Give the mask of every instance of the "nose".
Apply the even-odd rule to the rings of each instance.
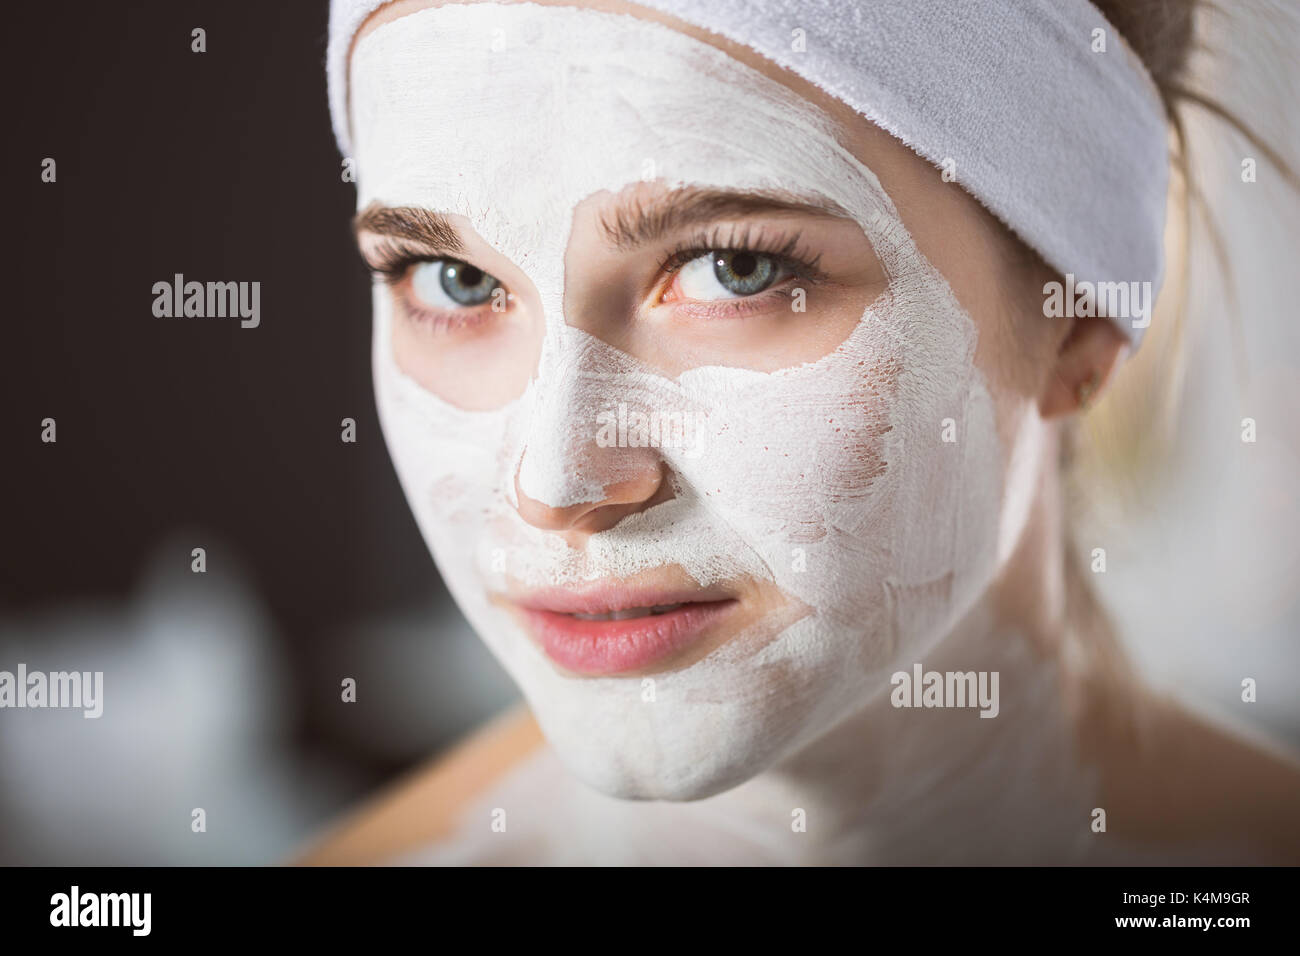
[[[612,528],[627,516],[643,511],[672,497],[670,483],[667,479],[666,465],[662,460],[645,456],[636,462],[629,476],[602,486],[601,496],[596,500],[559,506],[549,505],[528,496],[521,488],[518,470],[514,480],[518,514],[529,524],[543,530],[560,534],[570,546],[579,546],[589,536]]]

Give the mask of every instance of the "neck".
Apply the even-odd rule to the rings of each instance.
[[[988,687],[997,672],[998,702],[996,717],[982,718],[980,707],[895,707],[895,694],[882,693],[827,734],[761,776],[715,799],[731,813],[760,813],[767,821],[796,819],[795,809],[805,810],[807,833],[792,832],[782,851],[807,859],[837,862],[1025,862],[1087,849],[1094,779],[1078,756],[1070,706],[1076,656],[1070,636],[1087,630],[1071,618],[1082,610],[1066,596],[1088,583],[1068,579],[1084,573],[1065,560],[1062,501],[1053,439],[1014,492],[1034,495],[1016,545],[990,589],[922,663],[924,672],[985,672]],[[912,661],[898,667],[911,676]]]

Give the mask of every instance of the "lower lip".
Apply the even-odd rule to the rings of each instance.
[[[523,612],[543,650],[553,662],[574,673],[592,676],[607,676],[642,670],[676,656],[705,637],[710,626],[738,603],[734,600],[686,604],[671,612],[631,619],[602,621],[582,620],[564,613],[524,608]]]

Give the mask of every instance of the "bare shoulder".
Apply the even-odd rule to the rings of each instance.
[[[1221,862],[1300,863],[1300,757],[1246,722],[1228,715],[1194,710],[1164,696],[1151,699],[1147,714],[1129,752],[1131,761],[1120,802],[1133,816],[1133,820],[1149,839],[1200,840],[1230,848]]]
[[[446,753],[417,768],[363,803],[289,861],[290,866],[376,865],[404,851],[447,835],[466,804],[531,754],[544,741],[537,723],[525,705],[519,704],[483,726]]]

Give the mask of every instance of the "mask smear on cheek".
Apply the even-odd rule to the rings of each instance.
[[[921,660],[986,589],[996,566],[1001,458],[990,399],[974,362],[975,328],[944,280],[917,249],[874,174],[840,146],[831,120],[801,97],[707,44],[659,25],[623,15],[560,7],[477,4],[426,9],[380,27],[357,43],[351,68],[360,175],[359,204],[415,205],[467,216],[480,235],[525,270],[541,292],[547,326],[537,373],[522,396],[496,411],[469,412],[453,408],[403,374],[392,358],[390,297],[376,289],[373,370],[384,435],[418,524],[456,601],[522,689],[555,751],[578,776],[607,794],[687,800],[732,787],[802,746],[888,688],[888,674],[902,662]],[[647,155],[666,184],[758,189],[798,187],[839,204],[861,226],[890,280],[845,341],[819,360],[772,373],[716,366],[694,368],[672,379],[564,321],[564,253],[575,206],[596,191],[617,191],[637,180]],[[539,588],[630,575],[674,564],[702,586],[741,579],[770,582],[786,599],[764,619],[686,668],[654,675],[654,704],[646,705],[641,677],[577,678],[558,672],[513,618],[487,596],[510,582]],[[647,453],[659,457],[671,477],[673,497],[590,537],[581,550],[523,520],[515,506],[515,477],[528,497],[556,508],[597,500]],[[674,448],[598,448],[596,432],[620,407],[692,424],[692,437]],[[537,78],[555,78],[557,61],[566,65],[562,96]],[[484,51],[493,36],[506,38],[494,60]],[[442,144],[448,129],[456,130],[456,150]]]

